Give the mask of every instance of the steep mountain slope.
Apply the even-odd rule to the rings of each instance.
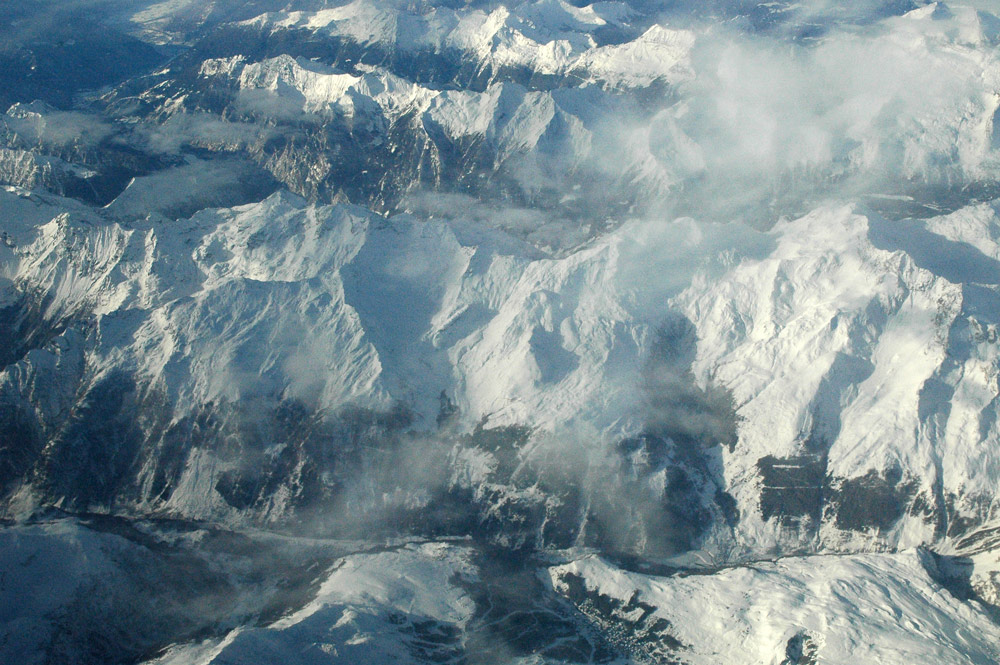
[[[684,663],[776,663],[845,662],[988,663],[997,659],[996,624],[977,602],[966,604],[940,586],[937,565],[926,551],[909,551],[891,555],[873,554],[838,557],[809,557],[721,570],[710,574],[663,578],[624,572],[595,558],[585,559],[549,569],[554,588],[572,598],[577,607],[600,623],[614,624],[640,617],[639,625],[657,625],[667,633],[672,650],[655,651],[626,634],[620,638],[637,652],[638,661],[660,662],[675,655]],[[943,641],[928,641],[927,634],[948,635]]]
[[[1,654],[25,653],[30,662],[253,663],[257,662],[696,663],[995,662],[1000,598],[1000,88],[1000,21],[993,7],[936,3],[655,3],[308,1],[87,3],[10,13],[25,31],[0,57],[35,63],[5,90],[12,104],[0,120],[0,535]],[[109,44],[134,57],[82,78],[74,68],[93,59],[94,21],[107,27]],[[90,12],[78,44],[48,40],[45,26]]]
[[[685,328],[658,329],[666,309],[649,310],[634,292],[641,277],[631,269],[656,257],[648,243],[696,235],[691,225],[633,224],[566,258],[552,259],[509,237],[459,222],[388,218],[347,206],[314,207],[287,195],[275,195],[258,205],[202,213],[171,225],[122,224],[68,212],[11,237],[7,298],[11,321],[28,321],[48,335],[18,352],[3,374],[3,396],[19,438],[10,445],[22,467],[10,471],[11,515],[49,502],[84,510],[168,510],[198,519],[285,519],[298,501],[314,506],[360,471],[345,451],[380,433],[388,441],[409,429],[403,449],[432,446],[426,438],[450,440],[475,426],[526,428],[513,442],[523,446],[531,429],[547,440],[536,455],[543,458],[579,429],[597,444],[639,434],[650,408],[641,377],[675,391],[687,391],[691,415],[725,420],[725,403],[686,383],[684,360],[660,355],[690,353],[694,341]],[[692,446],[715,444],[714,436],[733,436],[724,425],[669,425],[679,434],[691,431]],[[13,216],[26,207],[36,214],[58,201],[9,191],[4,201]],[[428,483],[445,483],[449,464],[470,465],[474,479],[495,455],[486,450],[486,461],[441,459]],[[664,282],[653,288],[665,296],[678,285]]]
[[[66,212],[10,238],[9,318],[51,330],[3,371],[5,396],[27,437],[18,449],[38,452],[36,478],[14,493],[26,502],[38,486],[89,511],[126,499],[148,507],[164,504],[197,518],[217,517],[229,511],[210,488],[219,489],[217,452],[227,448],[228,428],[262,427],[260,408],[294,411],[314,428],[350,407],[374,414],[397,412],[414,431],[436,431],[446,417],[460,429],[479,423],[533,428],[541,450],[560,446],[560,438],[587,436],[596,452],[634,437],[654,436],[683,446],[710,447],[741,514],[738,542],[750,550],[820,545],[837,550],[860,544],[909,547],[960,537],[992,520],[996,465],[996,354],[997,210],[984,204],[923,222],[892,222],[843,207],[827,207],[763,233],[694,223],[630,223],[562,259],[545,257],[526,244],[458,222],[381,216],[346,206],[315,207],[288,195],[275,195],[258,205],[202,213],[167,226],[131,225]],[[98,396],[108,415],[122,418],[116,468],[107,469],[96,449],[86,473],[106,478],[105,495],[78,496],[61,459],[77,445],[108,445],[72,430],[80,409]],[[166,447],[176,425],[210,411],[232,413],[193,441]],[[6,208],[32,206],[34,213],[59,201],[7,192]],[[287,442],[265,429],[256,445],[276,456]],[[278,494],[295,469],[280,465],[270,489]],[[688,246],[666,257],[659,247]],[[238,459],[253,447],[241,440]],[[663,276],[650,284],[647,270]]]
[[[819,531],[820,541],[836,548],[843,537],[837,530],[869,531],[869,537],[887,537],[895,545],[912,546],[959,533],[995,515],[992,475],[996,467],[997,335],[1000,271],[995,240],[999,226],[995,204],[975,206],[925,221],[890,221],[872,213],[866,217],[847,209],[826,209],[775,227],[776,248],[767,259],[741,264],[720,281],[701,280],[678,300],[699,329],[700,347],[695,373],[730,388],[742,419],[739,444],[727,466],[752,495],[761,494],[762,519],[776,517],[786,538],[788,524],[799,524],[812,538],[821,518],[833,522],[838,529]]]

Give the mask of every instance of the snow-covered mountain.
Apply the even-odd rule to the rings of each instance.
[[[107,39],[143,56],[85,82],[49,60],[82,56],[74,44],[46,41],[46,30],[87,7],[11,12],[19,40],[2,58],[35,63],[18,81],[0,129],[0,586],[4,606],[0,661],[92,663],[619,662],[737,663],[996,662],[1000,611],[1000,265],[1000,10],[987,4],[861,3],[852,10],[823,3],[424,3],[316,2],[100,2]]]

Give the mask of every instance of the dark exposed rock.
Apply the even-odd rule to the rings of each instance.
[[[888,529],[904,515],[910,500],[916,491],[916,483],[911,481],[903,482],[901,471],[897,469],[881,474],[871,471],[861,477],[831,482],[831,502],[836,512],[836,523],[839,528],[860,531],[873,527],[883,530]]]
[[[826,460],[824,455],[805,454],[801,456],[781,459],[771,456],[762,457],[756,464],[764,481],[760,497],[761,513],[765,520],[777,517],[781,522],[789,524],[797,523],[807,518],[818,524],[825,503],[826,485]]]
[[[816,665],[817,661],[817,647],[813,639],[808,632],[802,631],[789,638],[786,645],[785,657],[780,665]]]
[[[581,614],[577,608],[555,593],[539,579],[538,572],[530,557],[512,557],[509,552],[485,549],[475,558],[482,581],[474,585],[466,585],[466,589],[477,605],[466,641],[467,658],[470,665],[501,665],[515,658],[538,656],[558,662],[575,663],[606,663],[614,661],[619,653],[599,632],[589,625],[589,618]]]
[[[626,603],[588,588],[584,579],[571,573],[559,575],[558,582],[565,589],[564,594],[576,606],[580,612],[597,625],[615,648],[627,654],[635,661],[641,663],[661,663],[678,665],[683,662],[682,656],[685,645],[672,634],[670,621],[655,615],[655,606],[643,602],[637,590]]]

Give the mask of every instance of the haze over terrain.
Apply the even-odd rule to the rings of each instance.
[[[0,663],[146,664],[383,663],[986,664],[1000,662],[1000,11],[998,2],[632,1],[49,0],[0,6]]]

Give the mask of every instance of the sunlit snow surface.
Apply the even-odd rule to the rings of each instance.
[[[11,106],[0,118],[0,541],[0,662],[201,664],[314,663],[998,663],[1000,653],[1000,8],[992,2],[516,2],[272,1],[64,2],[0,9],[0,101]]]

